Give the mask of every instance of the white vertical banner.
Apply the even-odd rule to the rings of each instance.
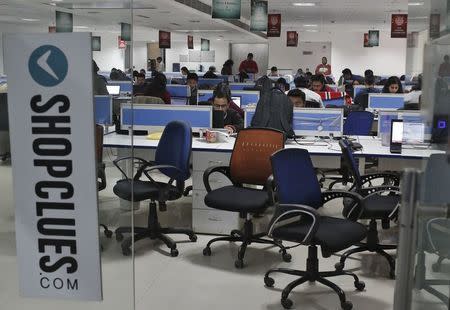
[[[95,153],[91,34],[87,33],[61,34],[4,34],[4,61],[8,78],[8,97],[15,210],[17,254],[21,295],[25,297],[40,297],[85,300],[102,300],[98,220],[96,162]]]

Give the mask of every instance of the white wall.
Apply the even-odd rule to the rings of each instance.
[[[429,29],[419,32],[418,38],[418,42],[417,47],[411,48],[407,48],[406,69],[406,74],[414,76],[419,74],[423,72],[423,60],[425,43],[429,40]]]
[[[233,72],[238,73],[239,66],[241,62],[247,58],[248,53],[254,53],[254,61],[257,63],[259,71],[259,75],[265,74],[268,66],[269,57],[268,56],[268,44],[232,44],[231,49],[231,55],[234,62]]]
[[[406,55],[406,39],[390,39],[390,32],[380,32],[380,47],[363,48],[363,32],[346,32],[324,33],[317,33],[301,32],[299,35],[299,46],[304,42],[331,42],[331,60],[329,59],[332,69],[333,75],[338,78],[344,68],[350,68],[354,74],[363,74],[366,69],[372,69],[376,75],[400,75],[405,73]],[[292,68],[297,68],[297,57],[301,57],[301,55],[286,57],[287,50],[286,43],[286,31],[283,29],[281,38],[269,38],[269,63],[275,65],[282,60],[284,67],[288,65]],[[310,69],[314,68],[319,62],[314,64],[310,64]]]
[[[187,40],[187,36],[183,36],[184,41],[175,41],[172,39],[171,45],[171,49],[166,49],[166,71],[172,71],[172,63],[180,63],[180,67],[185,66],[190,70],[197,70],[200,64],[202,64],[205,72],[209,66],[215,66],[218,72],[220,73],[223,63],[229,58],[230,50],[229,43],[226,41],[217,41],[210,40],[210,51],[215,50],[215,62],[180,62],[180,55],[188,55]],[[194,36],[194,50],[200,50],[201,38]]]
[[[125,55],[125,49],[118,49],[118,38],[119,34],[113,33],[93,33],[93,36],[101,36],[101,51],[93,51],[93,58],[96,62],[101,71],[110,71],[113,67],[124,71]]]
[[[133,42],[133,65],[135,68],[135,70],[140,71],[138,70],[143,69],[147,70],[147,42]]]

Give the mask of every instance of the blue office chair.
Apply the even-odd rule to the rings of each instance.
[[[148,237],[152,239],[160,239],[171,249],[170,254],[174,257],[178,255],[175,242],[164,234],[184,234],[188,235],[190,240],[195,242],[197,237],[192,230],[187,229],[165,228],[161,228],[158,220],[156,206],[156,201],[158,201],[160,211],[166,211],[166,201],[176,200],[182,196],[184,189],[184,182],[191,176],[190,163],[192,144],[192,132],[191,128],[187,123],[179,121],[173,121],[166,125],[156,150],[155,161],[148,162],[140,158],[132,157],[121,158],[114,161],[114,165],[122,172],[124,179],[118,181],[113,190],[116,195],[123,199],[130,201],[141,201],[150,199],[148,219],[148,224],[147,228],[134,227],[135,234],[134,239],[135,242]],[[139,163],[139,168],[133,179],[129,178],[123,170],[118,165],[119,161],[132,159],[134,163]],[[169,178],[169,182],[157,182],[151,177],[150,173],[157,170]],[[131,254],[130,248],[132,241],[131,236],[122,242],[122,251],[125,256]],[[119,227],[116,231],[116,240],[121,241],[123,238],[123,233],[131,233],[131,227]],[[142,174],[146,176],[148,180],[141,180]]]
[[[383,230],[390,228],[390,221],[397,218],[399,208],[401,199],[399,186],[400,178],[396,173],[376,173],[364,175],[360,175],[353,153],[350,142],[346,140],[341,140],[339,144],[341,148],[345,162],[349,168],[354,181],[350,191],[354,192],[364,197],[364,210],[360,212],[356,211],[362,208],[352,201],[344,201],[344,208],[343,215],[354,220],[369,220],[369,224],[367,232],[367,243],[362,243],[357,247],[345,252],[341,257],[340,262],[335,265],[337,270],[343,270],[346,260],[351,254],[368,251],[377,253],[386,258],[390,266],[390,277],[395,279],[395,259],[384,250],[389,250],[396,249],[397,245],[388,245],[380,244],[378,236],[377,221],[381,221]],[[384,179],[384,185],[375,187],[371,187],[371,181],[376,179]],[[369,184],[370,187],[365,186]]]
[[[341,270],[329,272],[319,272],[319,265],[317,247],[321,246],[322,256],[326,258],[359,242],[366,237],[366,230],[362,224],[346,219],[325,216],[321,216],[317,210],[333,199],[345,197],[356,202],[362,207],[364,199],[356,192],[336,191],[322,192],[313,167],[308,151],[301,149],[285,149],[275,153],[271,158],[273,173],[273,186],[276,190],[276,197],[277,201],[275,213],[270,224],[269,236],[279,239],[299,243],[308,247],[308,254],[306,271],[295,270],[283,268],[271,269],[265,274],[264,281],[267,287],[274,286],[274,279],[268,276],[273,273],[283,273],[301,277],[286,286],[282,292],[281,303],[284,308],[289,309],[294,303],[287,297],[294,288],[306,282],[318,282],[333,289],[339,297],[342,309],[347,310],[352,309],[352,303],[346,300],[344,291],[326,278],[343,275],[353,276],[356,289],[360,291],[364,290],[365,284],[355,274]]]
[[[366,111],[353,111],[348,114],[346,121],[344,122],[343,133],[344,135],[355,136],[369,136],[371,132],[374,118],[374,114],[370,112]]]

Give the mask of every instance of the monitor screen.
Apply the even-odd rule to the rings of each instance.
[[[241,107],[241,97],[239,96],[232,96],[231,98],[234,103],[239,107]]]
[[[404,142],[409,144],[422,143],[425,141],[425,124],[423,123],[417,123],[405,122],[403,126],[403,140]]]
[[[120,93],[120,86],[118,85],[106,85],[107,90],[110,95],[119,95]]]
[[[391,142],[394,143],[399,143],[401,144],[403,140],[403,121],[399,120],[394,120],[392,121],[391,138]]]

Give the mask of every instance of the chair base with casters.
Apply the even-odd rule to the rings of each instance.
[[[281,303],[285,309],[290,309],[294,303],[288,297],[291,291],[296,287],[306,282],[318,282],[334,290],[339,297],[342,310],[349,310],[353,308],[352,302],[346,300],[345,292],[337,285],[326,279],[327,277],[331,277],[345,275],[350,276],[354,278],[354,286],[359,291],[363,291],[365,287],[365,283],[359,280],[359,279],[355,274],[344,271],[319,272],[319,262],[317,252],[317,246],[311,244],[308,248],[307,269],[304,271],[282,268],[272,269],[266,272],[264,279],[264,282],[267,287],[273,287],[275,282],[273,278],[269,276],[273,273],[282,273],[301,277],[286,286],[282,292]]]
[[[105,236],[108,238],[111,238],[113,234],[113,231],[109,230],[107,226],[104,224],[99,224],[99,226],[103,228]]]
[[[134,242],[147,238],[162,240],[170,250],[170,256],[175,257],[179,255],[178,251],[176,247],[176,242],[165,234],[184,234],[189,236],[189,240],[196,243],[197,237],[193,231],[189,229],[169,228],[164,228],[159,224],[156,206],[156,202],[151,201],[149,205],[148,224],[146,228],[140,227],[134,227]],[[123,255],[131,255],[132,238],[129,237],[123,240],[123,233],[131,233],[133,227],[119,227],[115,232],[117,241],[123,241],[121,246]],[[164,208],[165,204],[161,202],[159,204],[160,208]]]
[[[237,242],[242,242],[238,252],[238,257],[234,264],[236,268],[244,268],[244,258],[247,247],[253,243],[265,244],[269,244],[280,248],[280,252],[282,255],[283,261],[290,262],[292,257],[288,252],[287,254],[286,248],[282,245],[280,241],[276,240],[265,239],[261,238],[267,235],[266,233],[253,234],[253,222],[249,216],[245,216],[246,220],[244,224],[244,228],[242,231],[236,230],[231,231],[230,236],[218,237],[213,239],[208,242],[206,246],[203,250],[203,255],[207,256],[211,256],[212,252],[211,249],[211,245],[216,242],[220,241]]]
[[[397,249],[397,245],[384,245],[379,243],[377,224],[376,220],[372,219],[369,224],[369,228],[367,232],[367,243],[361,243],[355,248],[349,250],[344,253],[341,257],[339,262],[335,264],[336,271],[342,271],[345,266],[345,262],[347,258],[356,253],[367,252],[371,252],[376,253],[380,255],[385,258],[388,262],[390,267],[390,271],[389,276],[391,279],[395,279],[395,259],[388,253],[384,250],[393,250]]]

